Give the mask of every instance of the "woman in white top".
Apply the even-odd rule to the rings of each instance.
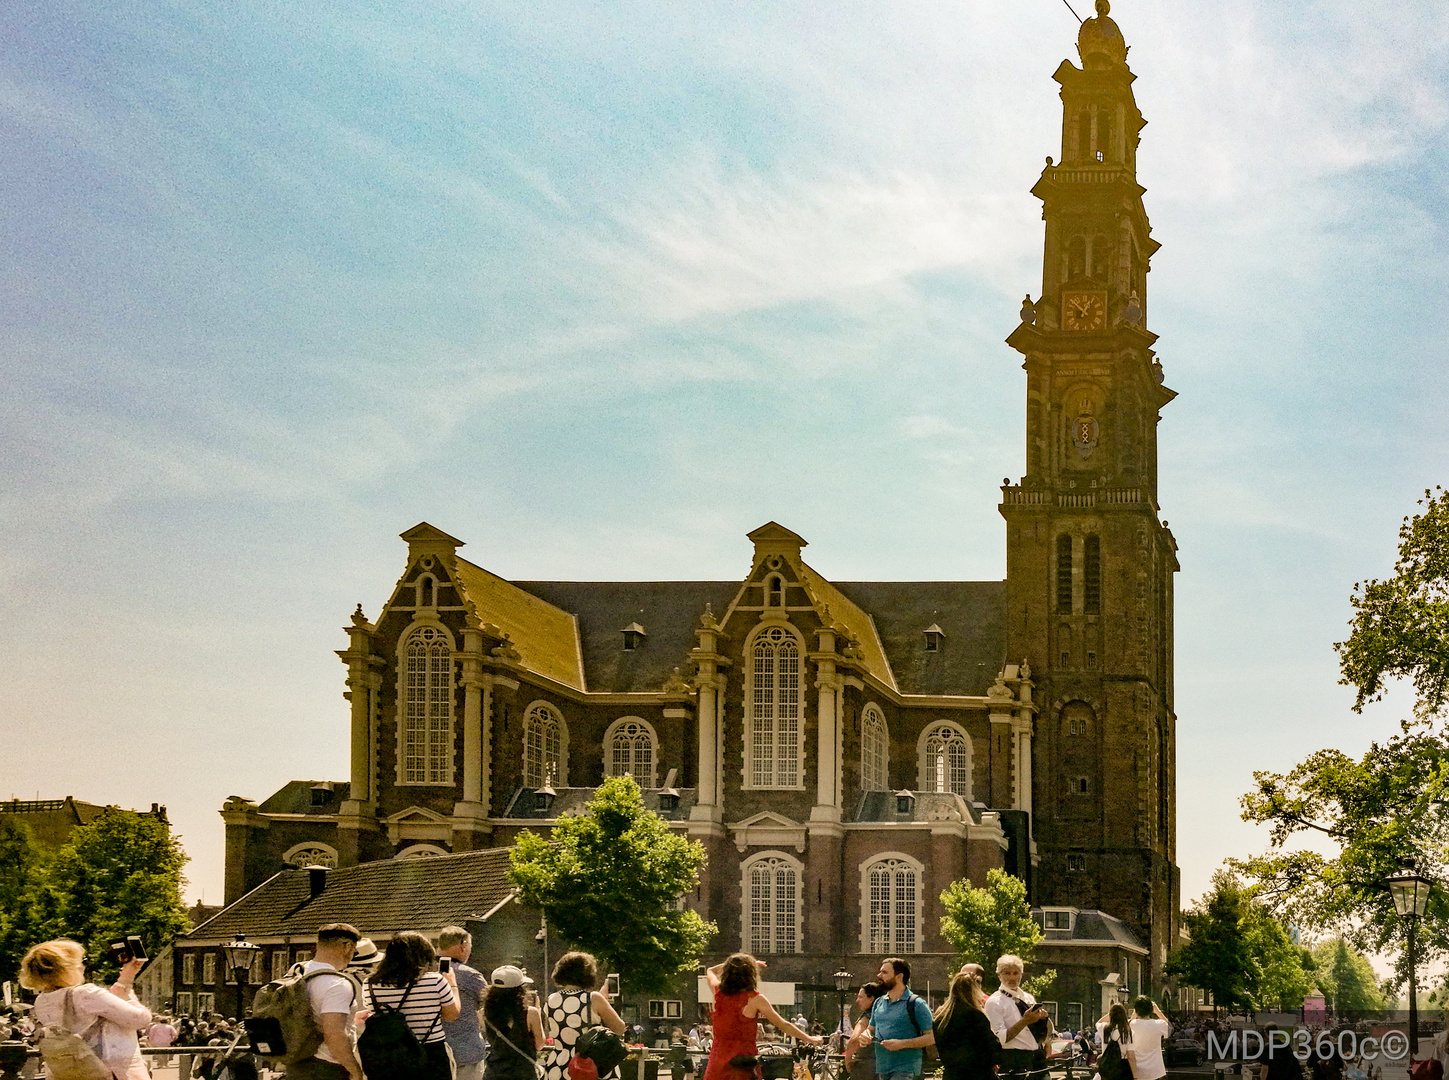
[[[1145,996],[1139,996],[1134,1003],[1135,1016],[1130,1022],[1132,1035],[1131,1056],[1134,1080],[1159,1080],[1167,1074],[1162,1049],[1163,1040],[1172,1032],[1170,1024],[1155,1002]]]
[[[23,987],[40,993],[34,1004],[34,1019],[48,1026],[64,1027],[69,1012],[70,1030],[82,1036],[116,1080],[150,1080],[139,1046],[138,1031],[152,1023],[152,1013],[136,999],[133,983],[146,961],[134,959],[123,966],[116,982],[108,989],[84,981],[85,951],[79,943],[65,939],[46,942],[31,948],[21,961],[19,979]]]

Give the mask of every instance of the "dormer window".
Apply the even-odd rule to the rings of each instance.
[[[772,574],[765,580],[765,607],[770,608],[784,608],[784,585],[783,578],[777,574]]]
[[[1049,909],[1043,911],[1043,929],[1048,930],[1062,930],[1071,931],[1073,923],[1072,911],[1067,910],[1053,910]]]
[[[924,631],[924,647],[926,652],[937,652],[941,651],[945,634],[937,624],[933,624]]]
[[[643,647],[645,635],[644,628],[636,622],[621,630],[624,651],[634,651]]]

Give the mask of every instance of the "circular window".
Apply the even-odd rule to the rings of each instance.
[[[433,556],[426,556],[422,558],[421,563],[422,567],[426,569],[431,569],[434,565],[435,561]]]
[[[775,556],[767,559],[767,564],[770,569],[779,569],[783,563],[780,557]]]

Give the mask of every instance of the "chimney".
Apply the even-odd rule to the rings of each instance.
[[[314,899],[325,890],[328,868],[320,865],[309,865],[306,869],[309,876],[310,898]]]

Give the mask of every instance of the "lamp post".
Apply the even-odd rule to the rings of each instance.
[[[838,996],[838,1025],[840,1030],[848,1032],[849,1026],[846,1020],[846,1012],[845,997],[854,982],[853,974],[841,968],[833,974],[834,985]]]
[[[237,1006],[236,1017],[239,1022],[244,1019],[244,987],[249,978],[249,973],[255,956],[261,952],[261,947],[247,941],[243,934],[237,933],[233,941],[221,946],[227,965],[233,972],[237,987]]]
[[[1415,935],[1417,920],[1423,916],[1433,883],[1416,872],[1414,859],[1403,859],[1399,873],[1384,880],[1391,894],[1397,914],[1407,924],[1407,946],[1409,969],[1409,1011],[1408,1024],[1409,1060],[1411,1068],[1417,1050],[1418,1034]]]
[[[535,934],[535,940],[542,944],[543,956],[543,964],[542,977],[543,983],[542,1004],[546,1011],[549,994],[549,988],[548,933],[546,917],[546,913],[541,916],[541,923],[539,931]]]

